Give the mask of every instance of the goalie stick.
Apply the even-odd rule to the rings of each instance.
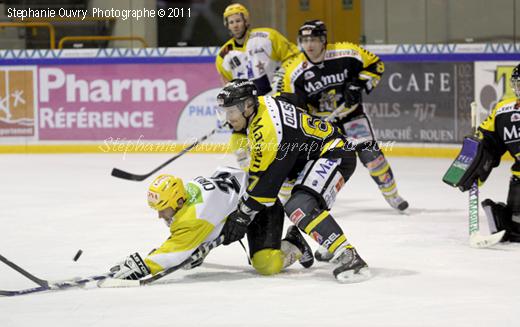
[[[481,235],[479,232],[479,210],[478,206],[479,200],[479,192],[478,181],[475,181],[469,191],[469,242],[471,247],[478,248],[483,248],[490,247],[500,242],[505,232],[504,230],[490,235]],[[476,102],[471,102],[471,125],[475,132],[478,130],[480,119],[480,111],[478,110]]]
[[[111,175],[118,178],[129,180],[138,181],[142,181],[146,179],[175,160],[183,155],[188,152],[200,143],[203,142],[214,134],[220,129],[225,126],[227,126],[227,123],[223,125],[212,130],[212,131],[198,139],[193,143],[159,166],[150,172],[146,174],[138,175],[140,174],[135,174],[124,171],[117,168],[113,168]]]
[[[110,273],[81,278],[73,279],[55,282],[51,282],[38,278],[19,266],[8,260],[4,256],[0,255],[0,260],[35,283],[40,285],[36,287],[18,290],[0,290],[0,296],[16,296],[46,291],[61,290],[77,287],[81,287],[90,282],[106,280],[110,282],[105,287],[121,287],[142,286],[150,284],[155,281],[205,256],[213,249],[223,243],[223,236],[219,236],[218,238],[206,244],[201,245],[192,255],[179,265],[172,267],[160,272],[153,276],[143,279],[134,281],[110,279],[114,273]]]

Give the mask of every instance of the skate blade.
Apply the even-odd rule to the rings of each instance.
[[[139,280],[126,280],[120,279],[108,278],[97,282],[97,286],[100,288],[117,288],[132,287],[136,287],[140,286],[140,284]]]
[[[365,268],[361,268],[356,274],[353,270],[346,271],[336,275],[336,278],[339,283],[347,284],[350,283],[356,283],[361,282],[367,280],[371,278],[371,273],[369,268],[367,267],[363,267]]]

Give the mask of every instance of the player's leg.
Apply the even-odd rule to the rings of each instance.
[[[286,238],[282,239],[284,216],[284,211],[281,203],[278,201],[271,207],[269,207],[258,213],[253,222],[249,225],[247,235],[251,259],[253,267],[262,275],[270,275],[278,273],[284,268],[289,266],[299,259],[302,259],[303,252],[308,252],[307,256],[313,256],[310,248],[303,238],[297,235],[289,229]],[[308,260],[300,262],[305,266],[310,262]]]
[[[366,114],[361,112],[354,117],[349,117],[342,121],[340,124],[348,139],[355,147],[356,151],[361,162],[368,170],[372,178],[378,186],[382,194],[391,207],[401,212],[408,208],[408,202],[403,199],[399,194],[393,172],[387,160],[378,145],[375,137],[371,123]]]
[[[512,216],[511,221],[512,219],[511,229],[509,237],[510,241],[515,242],[520,242],[520,178],[516,176],[513,176],[510,181],[509,191],[507,201],[507,206],[510,208]]]
[[[338,263],[338,267],[334,271],[334,275],[340,282],[350,282],[367,278],[369,273],[367,264],[363,261],[354,248],[347,240],[341,228],[328,211],[334,203],[337,193],[352,174],[355,168],[356,159],[354,153],[342,151],[343,156],[339,158],[322,158],[308,163],[297,181],[291,197],[285,205],[285,209],[291,221],[323,247],[334,257],[333,261]]]

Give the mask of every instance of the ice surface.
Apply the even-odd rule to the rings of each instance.
[[[451,159],[390,158],[402,196],[411,203],[411,216],[402,216],[390,209],[363,167],[359,163],[356,173],[341,192],[332,213],[372,270],[373,278],[360,284],[338,284],[332,277],[332,265],[318,263],[307,271],[296,264],[282,274],[270,277],[258,276],[249,265],[239,244],[214,249],[200,269],[174,273],[154,286],[129,289],[97,289],[93,284],[85,288],[0,299],[0,326],[362,326],[519,326],[517,311],[520,304],[520,246],[516,244],[501,244],[492,249],[473,249],[468,246],[468,197],[440,181]],[[0,163],[0,253],[41,278],[53,280],[104,273],[110,266],[134,251],[145,254],[168,237],[168,231],[146,204],[146,189],[152,178],[143,182],[119,180],[110,176],[111,167],[115,167],[137,173],[146,173],[167,159],[170,155],[106,155],[82,154],[78,155],[2,155]],[[161,171],[176,174],[186,179],[211,173],[217,165],[234,164],[232,156],[188,154]],[[488,197],[498,201],[506,201],[510,162],[503,162],[481,190],[481,200]],[[0,263],[0,290],[33,287],[32,283]],[[487,224],[481,209],[481,233],[488,233]],[[79,248],[84,253],[77,262],[71,260]]]

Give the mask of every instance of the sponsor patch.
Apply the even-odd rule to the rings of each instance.
[[[314,78],[312,77],[315,77],[315,74],[311,71],[308,71],[304,73],[304,77],[306,81],[307,80]]]
[[[21,136],[35,136],[35,129],[34,122],[37,93],[34,88],[35,78],[34,70],[26,68],[17,68],[10,69],[0,69],[0,137]]]
[[[323,238],[318,232],[314,231],[310,233],[310,236],[321,245],[323,240]]]
[[[159,201],[160,197],[158,193],[150,191],[148,191],[148,202],[155,204],[157,204]]]
[[[292,213],[289,218],[294,223],[292,224],[298,225],[299,222],[305,217],[305,213],[299,208],[292,212]]]

